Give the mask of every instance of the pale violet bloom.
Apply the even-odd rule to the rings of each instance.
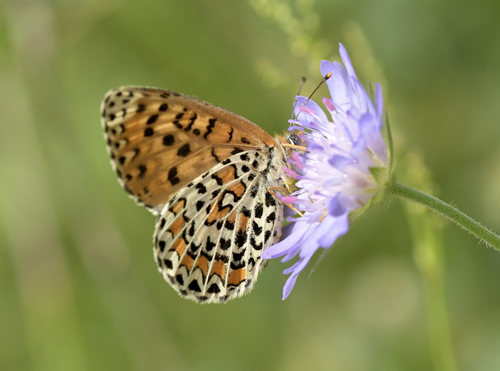
[[[296,119],[291,121],[290,129],[302,139],[308,150],[295,152],[289,161],[291,169],[283,168],[285,172],[297,179],[295,192],[282,198],[284,202],[291,203],[304,215],[287,218],[291,223],[288,235],[278,243],[263,251],[262,258],[267,259],[285,256],[281,261],[286,262],[298,255],[299,260],[283,273],[291,274],[283,288],[283,300],[289,295],[299,274],[309,262],[315,252],[320,248],[327,249],[332,246],[337,239],[349,230],[350,218],[369,204],[373,197],[383,189],[389,178],[389,161],[387,148],[381,131],[383,124],[383,99],[380,84],[375,84],[375,98],[373,102],[356,76],[350,58],[342,44],[340,44],[340,54],[344,66],[337,62],[322,61],[321,72],[324,77],[331,72],[331,77],[326,81],[332,99],[324,98],[322,101],[329,113],[329,117],[317,103],[302,96],[296,97],[295,114]]]

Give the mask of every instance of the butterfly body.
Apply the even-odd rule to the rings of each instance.
[[[159,271],[180,295],[201,303],[223,302],[249,292],[266,263],[260,257],[263,250],[277,242],[280,236],[284,205],[269,192],[269,187],[286,187],[290,180],[279,170],[286,165],[287,152],[282,148],[283,138],[273,138],[258,126],[241,117],[205,102],[176,93],[154,88],[122,87],[109,92],[101,105],[102,119],[112,164],[122,185],[132,198],[158,216],[154,237],[154,252]]]

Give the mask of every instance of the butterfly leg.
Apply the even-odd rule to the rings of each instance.
[[[298,209],[293,206],[293,204],[285,202],[281,199],[278,196],[275,191],[288,193],[289,192],[286,188],[282,187],[269,187],[267,190],[270,194],[277,198],[280,202],[284,202],[282,203],[287,206],[301,216],[303,216],[303,215]]]

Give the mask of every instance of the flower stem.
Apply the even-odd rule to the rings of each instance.
[[[395,182],[392,188],[392,194],[399,197],[405,198],[425,206],[436,212],[437,212],[463,229],[474,235],[483,242],[499,251],[500,251],[500,237],[483,226],[454,207],[434,197],[405,185]]]

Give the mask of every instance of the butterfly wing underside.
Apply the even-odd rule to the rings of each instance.
[[[277,152],[275,140],[258,126],[241,117],[205,102],[173,92],[153,88],[123,87],[108,92],[102,104],[102,118],[109,154],[120,182],[131,197],[158,216],[155,231],[155,255],[159,270],[167,281],[183,296],[199,302],[222,302],[250,291],[265,263],[260,257],[263,250],[276,242],[280,235],[284,209],[267,190],[275,185],[268,175],[271,160]]]
[[[103,125],[106,133],[108,150],[120,182],[136,201],[156,211],[170,199],[170,197],[193,179],[234,154],[249,149],[261,149],[267,146],[272,147],[276,145],[272,137],[255,124],[237,115],[205,102],[173,92],[158,89],[134,87],[122,87],[111,91],[106,95],[101,108]]]

